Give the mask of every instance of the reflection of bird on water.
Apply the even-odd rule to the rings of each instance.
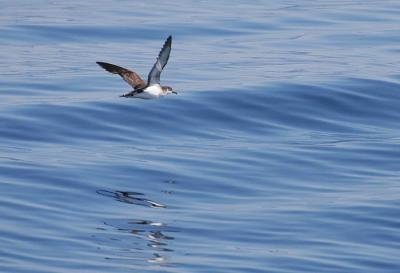
[[[164,240],[171,240],[175,238],[172,237],[164,235],[161,231],[152,231],[148,236],[148,238],[155,241]]]
[[[132,258],[137,259],[137,255],[141,256],[151,253],[153,257],[144,259],[150,263],[166,263],[168,260],[163,253],[172,252],[173,250],[168,247],[168,240],[174,240],[174,237],[166,235],[165,233],[176,232],[164,223],[156,221],[144,220],[116,220],[114,219],[103,223],[107,226],[117,230],[118,233],[112,232],[110,235],[113,243],[116,249],[120,249],[125,248],[124,253],[119,254],[127,258],[126,255],[133,256]],[[143,193],[136,192],[122,191],[99,190],[95,191],[102,196],[110,197],[119,202],[130,204],[143,206],[151,208],[166,208],[166,206],[157,202],[147,199]],[[145,242],[145,246],[140,246],[141,242]],[[121,238],[117,238],[119,233]],[[125,237],[130,234],[129,238]],[[112,256],[116,256],[114,252]]]
[[[153,263],[162,263],[166,261],[165,257],[162,256],[156,253],[153,254],[154,258],[151,258],[147,260],[148,262]]]
[[[144,194],[136,192],[115,191],[101,190],[97,190],[96,192],[101,195],[111,197],[120,202],[138,205],[150,207],[155,208],[165,208],[165,205],[164,205],[143,197],[137,197],[140,196],[144,196]]]
[[[121,235],[128,233],[133,235],[131,243],[125,236],[120,240],[116,238],[117,234],[113,233],[113,240],[114,244],[118,244],[118,242],[132,244],[136,247],[128,248],[130,247],[124,247],[125,251],[122,255],[126,258],[126,254],[131,255],[137,255],[138,251],[145,253],[149,251],[154,256],[151,258],[147,258],[146,261],[152,263],[166,263],[168,259],[163,253],[174,251],[168,247],[167,240],[174,240],[174,237],[165,235],[164,231],[175,232],[163,223],[144,220],[137,220],[123,221],[109,220],[111,221],[103,223],[107,226],[117,230],[117,231],[122,232]],[[145,241],[148,249],[138,247],[139,243],[135,243],[134,238]],[[119,249],[121,247],[115,246]]]

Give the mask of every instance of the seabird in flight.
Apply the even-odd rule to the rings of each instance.
[[[165,42],[160,52],[156,61],[148,75],[147,83],[145,83],[139,75],[135,72],[122,67],[116,65],[103,62],[95,62],[107,71],[111,73],[120,75],[128,84],[132,86],[134,90],[120,96],[123,97],[129,97],[147,99],[153,99],[161,97],[172,93],[177,94],[171,87],[167,86],[160,86],[160,75],[163,69],[167,63],[170,55],[171,49],[172,38],[170,35]]]

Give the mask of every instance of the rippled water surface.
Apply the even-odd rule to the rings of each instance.
[[[400,272],[400,163],[400,28],[400,3],[395,1],[60,1],[2,1],[0,14],[0,271],[18,273],[105,272]],[[96,65],[95,61],[106,61],[134,69],[145,78],[165,38],[170,34],[174,37],[171,58],[162,76],[163,83],[174,87],[180,94],[157,100],[142,100],[119,98],[129,87],[119,77],[109,74]]]

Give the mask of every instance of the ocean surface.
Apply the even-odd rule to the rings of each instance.
[[[102,1],[2,0],[0,15],[0,273],[56,273],[209,272],[213,273],[260,272],[400,272],[400,1],[305,1]],[[162,82],[180,93],[157,100],[119,98],[131,88],[117,76],[108,73],[96,65],[96,61],[110,62],[135,70],[145,79],[167,35],[173,35],[171,58],[162,75]]]

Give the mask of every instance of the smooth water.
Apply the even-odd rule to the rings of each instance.
[[[400,272],[400,109],[400,3],[395,1],[60,1],[1,1],[0,15],[0,271],[18,273],[107,272]],[[173,48],[170,60],[162,76],[163,83],[174,87],[180,93],[158,100],[142,100],[119,98],[129,87],[119,77],[109,74],[96,65],[95,61],[106,61],[134,69],[145,78],[164,40],[169,34],[173,35]]]

